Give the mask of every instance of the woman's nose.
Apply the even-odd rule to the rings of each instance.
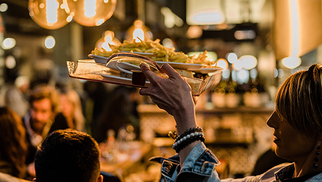
[[[267,121],[267,124],[268,126],[276,129],[278,126],[280,120],[278,115],[275,110],[270,116]]]

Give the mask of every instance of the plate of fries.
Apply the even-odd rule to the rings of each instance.
[[[184,63],[195,64],[213,65],[214,63],[209,60],[207,56],[207,50],[196,56],[189,56],[181,51],[176,53],[175,48],[169,48],[164,46],[160,44],[159,38],[153,41],[149,39],[147,40],[141,40],[140,38],[140,42],[130,41],[123,41],[123,43],[119,45],[109,45],[112,51],[107,51],[102,48],[100,49],[96,48],[92,50],[91,55],[94,55],[104,57],[109,57],[115,53],[126,52],[140,54],[149,57],[155,61],[166,62]]]

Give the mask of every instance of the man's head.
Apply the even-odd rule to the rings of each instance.
[[[50,87],[46,86],[39,86],[34,89],[33,90],[30,96],[29,101],[31,112],[32,128],[37,132],[38,130],[40,133],[47,122],[52,120],[57,112],[58,110],[59,101],[59,97],[57,92],[55,88]]]
[[[73,181],[82,182],[96,182],[102,180],[102,176],[100,176],[99,149],[97,142],[89,135],[83,132],[81,132],[74,130],[69,129],[65,130],[57,130],[51,133],[44,141],[40,147],[39,147],[35,157],[36,181],[39,182],[69,182]]]

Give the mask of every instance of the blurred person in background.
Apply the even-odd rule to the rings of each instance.
[[[50,132],[59,129],[65,129],[69,127],[66,119],[63,115],[59,110],[60,98],[58,93],[55,88],[45,85],[37,85],[31,92],[29,99],[30,110],[23,119],[24,123],[27,133],[28,151],[28,155],[26,161],[28,165],[28,172],[30,176],[34,176],[34,158],[37,148]]]
[[[26,167],[25,162],[27,155],[28,148],[26,138],[26,132],[21,119],[14,111],[7,107],[0,107],[0,182],[8,181],[12,182],[21,180],[15,178],[26,178]]]
[[[24,76],[21,76],[16,78],[14,84],[11,84],[7,89],[5,92],[4,101],[5,106],[9,107],[10,108],[22,118],[26,113],[27,113],[28,109],[27,92],[29,91],[29,80],[28,78]]]
[[[90,132],[88,129],[86,133],[90,133],[96,140],[98,134],[97,132],[99,127],[98,126],[98,119],[100,116],[105,110],[104,106],[105,106],[107,101],[110,96],[110,91],[106,88],[106,84],[99,82],[86,81],[83,86],[83,90],[85,91],[87,97],[86,98],[85,105],[86,121],[88,122],[87,125],[90,125],[85,128],[90,128]]]
[[[75,129],[79,131],[84,131],[85,129],[85,118],[83,114],[81,102],[80,98],[78,94],[75,90],[71,89],[61,89],[60,93],[61,105],[61,110],[67,121],[68,127],[71,128]]]
[[[135,113],[136,108],[134,108],[134,98],[132,89],[124,86],[115,87],[111,93],[110,99],[107,102],[107,106],[103,108],[105,109],[98,121],[98,134],[96,139],[99,143],[104,141],[107,137],[107,131],[112,129],[115,133],[115,136],[118,137],[120,129],[126,129],[135,130],[129,132],[134,132],[135,136],[135,139],[139,139],[140,127],[139,117]]]

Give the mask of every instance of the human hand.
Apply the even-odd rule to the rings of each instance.
[[[195,119],[195,111],[194,104],[191,92],[191,89],[189,85],[169,64],[165,64],[161,67],[162,71],[166,73],[169,77],[168,79],[160,77],[151,71],[144,63],[140,65],[142,71],[149,80],[151,84],[149,88],[140,88],[140,95],[149,95],[153,102],[157,104],[159,108],[163,109],[169,113],[169,114],[173,115],[177,123],[178,134],[187,129],[196,126]]]

